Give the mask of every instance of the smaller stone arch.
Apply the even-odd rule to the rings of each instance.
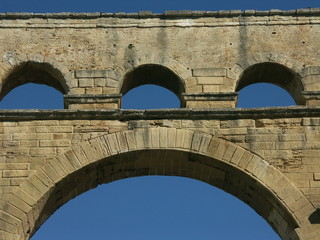
[[[305,89],[303,80],[300,74],[303,72],[304,66],[300,63],[296,61],[281,55],[270,53],[266,54],[256,54],[245,60],[238,62],[235,67],[233,67],[231,71],[233,72],[236,79],[235,84],[235,91],[239,91],[245,87],[252,84],[257,83],[271,83],[276,85],[286,90],[293,98],[298,105],[305,105],[305,99],[302,93]]]
[[[139,86],[147,84],[152,84],[160,86],[166,88],[172,92],[180,99],[181,107],[185,107],[185,102],[182,95],[185,91],[185,84],[182,78],[172,70],[165,66],[158,64],[144,64],[136,67],[127,72],[123,78],[120,89],[120,93],[123,95],[132,89]]]
[[[298,105],[305,105],[305,100],[303,97],[302,92],[304,88],[302,84],[301,78],[294,72],[281,64],[269,62],[265,62],[263,63],[259,63],[251,66],[244,71],[240,77],[236,87],[236,91],[239,91],[244,88],[252,84],[259,83],[270,83],[278,86],[286,90],[293,98]]]
[[[134,61],[130,61],[130,64],[125,65],[125,70],[128,71],[141,65],[150,64],[154,64],[164,66],[170,69],[174,72],[184,80],[190,77],[192,77],[192,72],[190,67],[186,66],[179,62],[167,56],[161,56],[153,54],[143,55],[141,55],[137,53],[136,58],[135,56]]]
[[[0,67],[2,67],[2,71],[0,76],[1,80],[0,96],[0,100],[10,92],[10,91],[19,86],[28,83],[33,83],[44,84],[54,88],[61,92],[61,93],[66,94],[69,90],[68,82],[67,77],[70,74],[67,68],[63,66],[58,62],[53,59],[47,58],[41,55],[32,54],[25,56],[17,56],[13,54],[8,53],[4,55],[4,64]]]

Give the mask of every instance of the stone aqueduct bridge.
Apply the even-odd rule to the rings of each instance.
[[[15,87],[30,82],[46,84],[55,88],[64,94],[66,110],[23,110],[0,110],[0,240],[27,240],[56,209],[74,197],[101,184],[128,177],[147,175],[166,175],[183,176],[200,180],[220,188],[245,202],[266,220],[284,240],[311,240],[320,239],[320,120],[320,9],[303,9],[290,11],[273,11],[167,12],[160,14],[153,14],[149,12],[108,14],[100,13],[20,14],[0,14],[0,98],[4,97]],[[139,111],[121,110],[121,96],[131,89],[146,83],[160,85],[170,90],[180,98],[181,109]],[[274,83],[287,90],[296,101],[297,106],[285,108],[243,109],[236,108],[237,92],[246,86],[258,82]]]

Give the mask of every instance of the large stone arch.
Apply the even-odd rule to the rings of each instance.
[[[62,93],[65,94],[69,91],[70,79],[72,74],[69,69],[59,62],[54,59],[50,58],[44,56],[39,54],[17,55],[10,52],[6,52],[3,56],[3,62],[0,67],[0,100],[8,93],[13,89],[18,86],[23,84],[32,82],[37,83],[41,83],[55,88]]]
[[[74,197],[100,184],[127,177],[147,175],[171,175],[188,177],[200,180],[221,188],[246,202],[268,221],[279,235],[284,239],[315,239],[309,234],[315,234],[308,218],[314,213],[315,209],[299,190],[279,171],[260,157],[230,142],[205,133],[188,130],[161,127],[130,130],[103,135],[74,146],[67,151],[49,162],[32,175],[15,190],[0,208],[0,227],[0,237],[7,240],[28,239],[55,210]]]

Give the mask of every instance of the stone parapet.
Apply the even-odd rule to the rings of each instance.
[[[221,92],[219,93],[199,93],[183,94],[184,100],[186,103],[186,107],[189,108],[234,108],[236,105],[238,93],[225,93]]]
[[[64,98],[64,102],[65,108],[70,109],[115,109],[120,108],[121,94],[105,94],[101,95],[95,94],[97,95],[66,95]]]
[[[247,109],[243,108],[212,108],[210,109],[206,108],[188,109],[190,108],[172,109],[161,109],[139,110],[107,109],[79,109],[57,110],[0,110],[0,122],[7,121],[14,121],[19,120],[23,121],[64,119],[65,120],[83,120],[87,119],[94,120],[101,120],[105,119],[110,120],[130,120],[139,119],[143,120],[162,119],[168,119],[172,120],[177,119],[192,119],[190,120],[205,119],[220,120],[224,119],[228,120],[237,119],[255,119],[268,118],[272,119],[277,118],[307,118],[320,116],[320,107],[307,107],[279,107],[257,108],[251,108]]]
[[[18,12],[14,12],[0,13],[0,19],[16,19],[39,18],[53,18],[62,19],[93,18],[107,17],[128,18],[154,18],[195,17],[224,17],[247,16],[272,16],[276,15],[293,16],[301,16],[320,15],[320,8],[305,8],[307,9],[284,10],[274,9],[265,11],[257,10],[231,10],[209,11],[192,11],[188,10],[170,11],[166,11],[163,13],[154,13],[151,11],[141,11],[134,13],[119,12],[115,13],[94,12],[86,13],[67,12],[59,13],[40,13]]]

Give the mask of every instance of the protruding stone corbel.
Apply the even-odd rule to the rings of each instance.
[[[305,105],[308,106],[320,106],[320,91],[301,91],[302,95],[305,100]]]
[[[120,108],[122,94],[110,94],[90,95],[87,94],[83,95],[65,95],[64,100],[64,104],[66,109],[116,109]]]
[[[234,108],[236,105],[238,94],[237,92],[222,92],[220,93],[185,93],[182,95],[186,104],[186,108]]]

